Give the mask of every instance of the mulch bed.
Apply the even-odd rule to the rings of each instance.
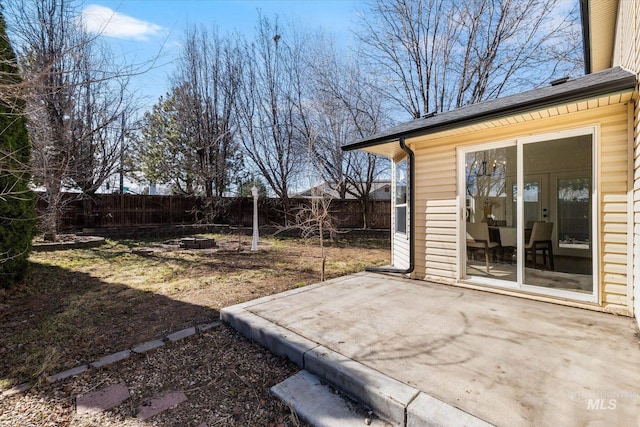
[[[297,372],[298,368],[285,358],[276,356],[255,343],[243,337],[230,327],[223,324],[205,332],[128,359],[97,370],[91,370],[77,376],[50,385],[43,381],[26,392],[0,400],[0,426],[197,426],[204,422],[208,426],[304,426],[290,408],[270,394],[269,388]],[[75,397],[96,389],[123,382],[129,388],[131,397],[111,410],[97,414],[76,415],[74,404]],[[183,391],[187,397],[186,401],[145,421],[136,418],[138,409],[149,398],[169,391]]]

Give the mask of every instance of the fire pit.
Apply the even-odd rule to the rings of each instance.
[[[201,237],[195,237],[193,238],[182,238],[180,241],[180,247],[186,249],[204,249],[213,248],[217,247],[215,239],[211,238]]]

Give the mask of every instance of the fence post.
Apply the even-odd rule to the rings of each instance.
[[[120,226],[124,225],[124,196],[123,191],[120,191],[120,198],[119,196],[120,202]]]
[[[174,223],[173,203],[173,197],[170,193],[169,198],[169,221],[170,225],[173,225]]]

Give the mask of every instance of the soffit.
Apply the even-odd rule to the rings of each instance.
[[[592,73],[611,68],[614,49],[618,4],[618,0],[589,0],[589,6],[588,10],[589,16],[589,46],[584,48],[590,49],[590,53],[591,63],[588,72]]]
[[[394,160],[395,161],[402,159],[407,153],[400,147],[398,140],[390,142],[369,147],[362,149],[362,151],[383,156]]]

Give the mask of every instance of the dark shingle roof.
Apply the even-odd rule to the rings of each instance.
[[[404,123],[342,147],[346,151],[369,147],[390,142],[401,137],[413,137],[459,127],[483,121],[500,118],[551,106],[632,89],[636,86],[636,75],[619,67],[615,67],[568,81],[558,85],[542,87],[517,94],[470,105],[457,109]]]

